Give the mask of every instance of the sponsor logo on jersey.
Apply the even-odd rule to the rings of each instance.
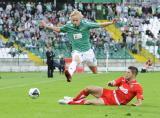
[[[119,88],[124,94],[128,94],[128,89],[127,89],[122,86],[119,87]]]
[[[82,38],[82,34],[80,33],[76,33],[78,34],[73,34],[73,38],[77,40],[77,39],[81,39]]]

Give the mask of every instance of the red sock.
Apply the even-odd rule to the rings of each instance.
[[[81,100],[73,101],[72,101],[67,104],[74,105],[83,105],[85,101],[84,99],[79,99]]]
[[[74,99],[73,97],[73,101],[77,101],[85,98],[90,94],[84,90],[82,90]]]

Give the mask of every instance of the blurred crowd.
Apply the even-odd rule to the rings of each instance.
[[[130,50],[134,53],[140,53],[143,43],[142,37],[144,33],[149,36],[150,36],[158,41],[160,40],[159,36],[160,34],[160,30],[155,37],[150,35],[154,34],[150,30],[147,32],[143,29],[143,25],[149,23],[149,20],[156,17],[159,21],[160,15],[160,5],[154,6],[147,4],[143,4],[145,5],[139,4],[133,5],[125,3],[126,4],[104,4],[86,3],[64,4],[62,9],[57,9],[56,5],[50,2],[48,3],[43,3],[39,2],[35,3],[31,2],[25,3],[21,2],[13,3],[0,2],[0,33],[5,37],[10,39],[7,43],[3,43],[0,39],[0,47],[11,47],[15,43],[22,47],[24,47],[29,50],[38,49],[39,52],[44,53],[46,44],[52,44],[53,47],[59,49],[63,48],[64,44],[69,52],[71,51],[70,44],[65,34],[61,33],[58,34],[52,31],[44,29],[39,25],[41,20],[45,20],[54,25],[60,26],[66,23],[69,19],[69,15],[73,9],[77,9],[81,11],[86,19],[93,21],[97,19],[104,19],[111,20],[116,17],[121,20],[115,25],[120,28],[122,32],[122,39],[116,40],[112,39],[109,33],[103,28],[97,29],[92,30],[90,35],[91,41],[95,50],[102,50],[106,49],[108,50],[117,51],[122,48],[126,48]]]

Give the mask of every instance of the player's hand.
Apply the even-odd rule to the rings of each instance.
[[[111,81],[106,84],[111,87],[113,86],[113,81]]]
[[[108,82],[110,83],[107,83],[108,86],[112,86],[112,83]]]
[[[130,105],[133,106],[140,106],[134,103]]]
[[[46,27],[47,24],[43,19],[40,23],[41,28],[42,27]]]
[[[112,20],[112,23],[116,23],[120,20],[116,18]]]
[[[142,104],[142,100],[140,99],[138,99],[136,103],[132,103],[131,105],[134,106],[140,106]]]

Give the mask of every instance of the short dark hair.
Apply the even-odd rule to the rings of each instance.
[[[133,74],[135,74],[136,77],[138,73],[138,71],[137,67],[131,66],[129,66],[128,69],[130,69]]]

